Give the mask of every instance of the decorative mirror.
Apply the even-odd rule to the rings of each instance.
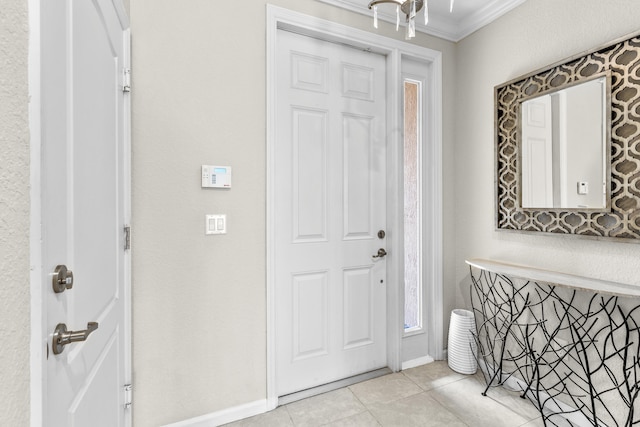
[[[521,205],[523,209],[608,209],[610,183],[608,171],[610,146],[609,130],[610,126],[610,79],[606,75],[524,100],[520,103],[519,138],[521,190]]]
[[[640,239],[640,36],[637,35],[513,80],[495,88],[496,122],[496,222],[498,230],[552,233],[607,238]]]

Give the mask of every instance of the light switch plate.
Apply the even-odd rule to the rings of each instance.
[[[589,187],[588,182],[578,182],[577,190],[578,194],[583,195],[587,195],[589,192]]]
[[[206,215],[205,228],[205,235],[216,234],[226,234],[227,227],[226,214],[217,214],[215,215]]]

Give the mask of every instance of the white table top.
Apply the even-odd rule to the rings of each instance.
[[[498,261],[482,259],[471,259],[466,261],[467,264],[473,267],[484,270],[513,277],[556,285],[564,286],[599,293],[627,297],[640,297],[640,287],[626,284],[591,278],[576,275],[513,264]]]

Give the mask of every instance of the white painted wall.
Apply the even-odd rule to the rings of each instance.
[[[30,298],[29,273],[29,176],[28,85],[27,80],[28,24],[27,1],[0,0],[0,124],[0,269],[5,282],[0,287],[0,336],[2,340],[0,351],[0,426],[26,426],[29,422],[29,365]]]
[[[131,0],[133,51],[133,325],[134,424],[139,427],[175,422],[266,398],[266,229],[265,200],[266,91],[265,72],[266,0],[245,2],[200,0]],[[445,105],[444,122],[445,169],[451,170],[453,137],[454,44],[420,34],[416,42],[444,53]],[[373,32],[372,19],[311,0],[277,0],[272,4]],[[201,164],[233,165],[233,189],[225,191],[201,190],[199,174]],[[204,236],[204,215],[227,213],[228,235]],[[453,181],[450,176],[444,178],[447,210],[453,207]],[[453,254],[452,221],[446,217],[445,248]],[[390,24],[381,24],[381,33],[403,40],[403,32],[396,33]],[[445,294],[447,307],[453,307],[454,293]],[[445,272],[445,281],[453,282],[453,276]]]
[[[568,206],[581,206],[598,207],[603,206],[603,177],[605,173],[602,159],[603,153],[602,119],[603,115],[602,108],[598,108],[601,104],[603,89],[600,83],[589,85],[577,85],[566,93],[566,112],[567,158],[569,159],[566,170],[567,196]],[[579,181],[589,182],[589,194],[578,194],[577,185]]]
[[[457,84],[456,113],[459,118],[455,139],[456,177],[455,191],[456,239],[455,259],[457,295],[457,304],[463,306],[468,299],[469,271],[463,260],[472,257],[493,258],[598,278],[640,285],[640,245],[636,244],[580,239],[543,235],[527,235],[494,231],[494,86],[510,80],[526,73],[640,30],[640,9],[636,0],[613,0],[605,2],[597,0],[536,0],[527,2],[459,43],[457,54]]]

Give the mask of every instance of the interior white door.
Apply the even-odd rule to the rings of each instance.
[[[43,374],[43,426],[102,426],[109,427],[130,425],[130,410],[126,409],[124,387],[129,381],[130,334],[127,321],[127,289],[125,285],[129,269],[128,253],[125,249],[124,227],[129,218],[127,158],[128,96],[123,93],[123,70],[129,65],[128,32],[126,20],[112,0],[77,0],[53,1],[43,0],[41,4],[41,131],[42,281],[46,347]],[[64,346],[65,337],[53,334],[60,324],[65,324],[69,332],[79,332],[67,338],[72,342]],[[53,273],[63,265],[73,272],[73,278],[59,277]],[[98,323],[92,333],[89,322]]]
[[[377,236],[380,230],[385,230],[386,218],[385,58],[380,55],[279,30],[278,36],[277,129],[274,165],[275,244],[276,380],[277,395],[281,396],[386,366],[386,261],[384,254],[386,238]]]
[[[522,207],[541,208],[553,208],[553,149],[552,140],[553,136],[551,98],[550,94],[522,103],[522,145],[523,149],[522,180]]]

